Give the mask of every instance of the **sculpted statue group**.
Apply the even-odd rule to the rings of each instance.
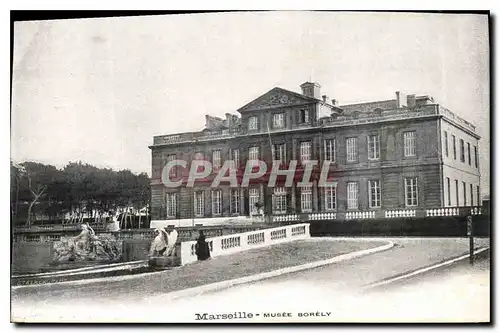
[[[116,261],[120,260],[122,255],[121,250],[121,243],[114,238],[113,236],[104,234],[97,236],[92,228],[87,224],[81,224],[82,231],[75,237],[66,237],[62,239],[54,244],[54,262],[79,261]]]
[[[177,241],[178,233],[174,228],[170,228],[166,230],[162,229],[155,229],[155,237],[151,245],[149,256],[152,257],[160,257],[164,256],[166,257],[171,256],[175,256],[175,245]]]

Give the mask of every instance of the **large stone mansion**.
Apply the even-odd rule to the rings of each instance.
[[[229,114],[223,119],[206,115],[206,127],[203,131],[156,136],[150,149],[152,153],[152,220],[160,220],[247,215],[258,212],[256,203],[260,204],[267,215],[335,212],[337,217],[350,213],[368,212],[374,217],[379,211],[480,205],[480,182],[478,142],[480,138],[474,126],[442,106],[429,96],[405,95],[397,91],[394,99],[347,105],[339,105],[337,101],[321,94],[319,83],[306,82],[300,86],[301,93],[275,87],[237,110],[239,115]],[[271,189],[264,183],[252,183],[247,188],[232,188],[225,184],[213,189],[208,182],[200,182],[194,187],[166,188],[161,181],[162,169],[169,160],[181,159],[189,162],[200,158],[210,159],[216,171],[226,160],[233,160],[237,166],[245,165],[248,160],[281,161],[285,166],[291,160],[303,161],[317,160],[321,166],[324,161],[331,161],[329,176],[337,181],[335,186],[319,187],[314,173],[311,187],[283,187],[279,182]],[[181,179],[186,174],[174,168],[170,176]]]

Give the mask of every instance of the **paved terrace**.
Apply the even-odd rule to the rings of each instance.
[[[345,292],[351,290],[355,293],[365,286],[391,277],[458,257],[468,252],[468,238],[404,238],[382,239],[344,239],[324,238],[278,245],[217,258],[164,272],[132,276],[125,279],[112,278],[82,283],[71,283],[21,287],[12,289],[12,312],[13,318],[33,320],[38,316],[38,320],[83,320],[98,320],[104,318],[99,306],[127,308],[144,305],[152,299],[168,301],[168,293],[179,290],[230,279],[252,275],[323,259],[334,257],[340,254],[365,248],[380,246],[390,240],[397,246],[385,251],[313,269],[272,278],[269,282],[278,283],[290,280],[303,283],[307,285]],[[72,312],[68,317],[58,317],[61,313],[51,311],[55,305],[61,308],[68,304],[72,306],[83,306],[87,309],[85,314]],[[489,239],[476,239],[476,247],[489,246]],[[119,320],[134,320],[131,316]],[[270,294],[275,289],[269,289]],[[293,290],[300,293],[305,291]]]

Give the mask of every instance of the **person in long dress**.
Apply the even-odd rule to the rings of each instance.
[[[209,245],[206,241],[205,236],[202,230],[199,231],[199,236],[197,240],[197,242],[195,246],[195,250],[197,257],[198,260],[206,260],[210,258],[210,252]]]

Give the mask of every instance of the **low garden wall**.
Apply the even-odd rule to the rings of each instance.
[[[296,224],[285,226],[231,235],[207,238],[206,240],[209,245],[211,257],[226,255],[248,250],[296,240],[310,238],[309,225],[307,222],[302,224]],[[181,242],[181,266],[198,260],[195,251],[196,241]]]
[[[58,241],[63,237],[73,237],[79,234],[81,230],[71,230],[61,231],[45,230],[41,231],[33,230],[18,232],[13,235],[12,253],[12,271],[14,275],[20,274],[37,273],[44,271],[53,263],[54,255],[54,243]],[[119,242],[121,242],[122,252],[121,262],[125,262],[141,260],[147,260],[151,243],[154,237],[154,229],[131,229],[115,232],[97,233],[97,236],[108,235],[112,236]],[[179,234],[176,247],[176,254],[180,257],[180,244],[184,241],[191,241],[196,240],[199,230],[203,230],[207,237],[215,237],[257,230],[266,227],[261,225],[254,226],[219,226],[189,227],[177,229]]]
[[[380,218],[368,219],[334,220],[316,220],[310,221],[310,228],[311,236],[364,236],[423,237],[467,237],[467,222],[465,216],[429,216],[425,217]],[[489,237],[490,233],[490,222],[489,215],[477,215],[472,216],[473,226],[473,235],[479,237]]]

